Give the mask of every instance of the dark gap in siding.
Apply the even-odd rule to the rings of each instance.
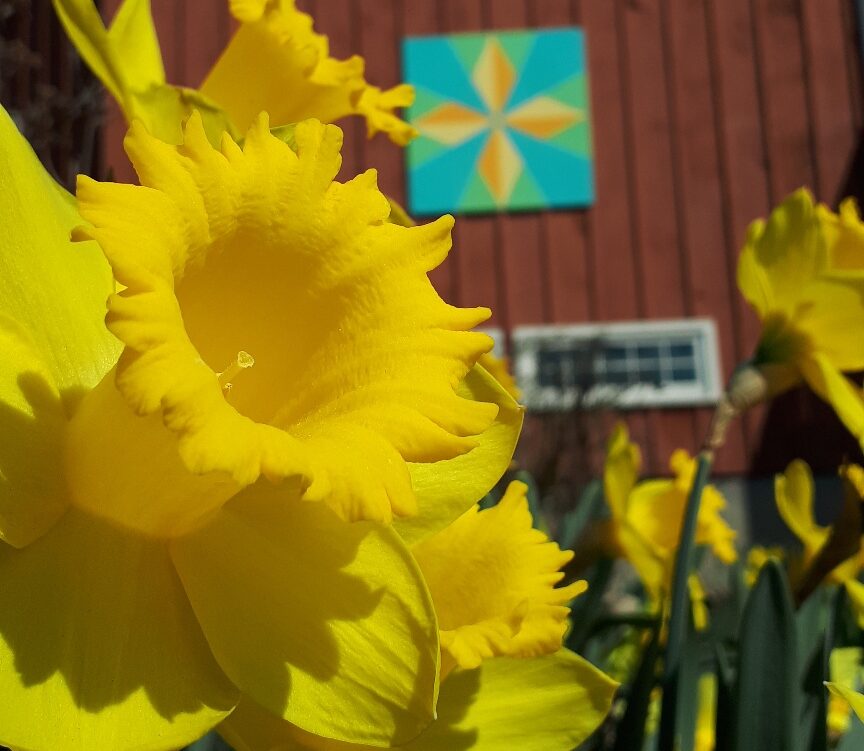
[[[621,4],[616,4],[615,9],[616,34],[620,65],[622,133],[624,138],[627,173],[625,177],[627,199],[630,221],[630,256],[636,282],[634,295],[639,319],[646,317],[646,306],[645,295],[640,283],[644,277],[644,273],[640,249],[641,243],[638,227],[639,223],[638,199],[633,172],[635,161],[635,152],[633,135],[631,129],[633,124],[632,97],[630,78],[630,63],[623,16]]]
[[[762,149],[765,162],[766,180],[769,207],[774,207],[776,198],[774,194],[772,175],[773,169],[768,133],[769,115],[767,106],[764,82],[764,58],[759,31],[760,23],[757,10],[757,0],[750,0],[752,42],[756,69],[756,89],[760,115],[760,129],[762,137]]]
[[[830,202],[831,198],[823,194],[824,186],[817,156],[818,152],[814,120],[816,108],[813,90],[814,85],[812,63],[812,54],[806,29],[804,8],[802,0],[797,0],[799,37],[801,47],[804,93],[807,110],[807,137],[811,163],[813,184],[811,188],[818,201],[819,200]]]

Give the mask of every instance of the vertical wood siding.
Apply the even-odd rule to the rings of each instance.
[[[298,5],[314,14],[317,28],[329,35],[335,56],[363,55],[370,81],[386,87],[399,81],[401,39],[406,35],[577,24],[586,30],[594,130],[597,204],[589,210],[458,218],[451,257],[432,277],[443,297],[458,305],[486,305],[494,309],[492,324],[506,329],[521,324],[709,316],[717,321],[724,375],[751,353],[759,328],[754,316],[738,294],[734,280],[737,251],[748,224],[799,185],[811,185],[819,199],[835,206],[854,180],[849,171],[861,138],[862,106],[857,18],[850,0],[405,0],[298,0]],[[152,0],[170,81],[196,86],[231,32],[222,0]],[[814,416],[828,464],[845,437],[810,398],[796,393],[784,401],[788,415],[761,410],[735,426],[717,464],[721,473],[772,471],[793,456],[777,447],[776,435],[786,433],[792,417]],[[662,471],[675,446],[694,448],[710,419],[707,410],[634,411],[627,417],[635,438],[644,444],[648,471]],[[367,142],[362,122],[345,125],[344,177],[375,166],[383,189],[404,201],[402,153],[381,136]],[[106,160],[116,165],[120,125],[115,122],[106,137]],[[804,440],[792,448],[807,453]],[[109,14],[117,0],[104,3]]]

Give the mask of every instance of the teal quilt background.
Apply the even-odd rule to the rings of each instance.
[[[421,134],[407,148],[408,205],[411,213],[419,215],[583,207],[594,203],[592,148],[584,34],[579,28],[566,28],[410,37],[403,40],[403,79],[414,86],[418,97],[405,115]]]

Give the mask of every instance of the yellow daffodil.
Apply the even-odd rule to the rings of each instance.
[[[842,686],[852,686],[856,684],[861,670],[861,663],[862,651],[860,647],[841,647],[832,649],[829,660],[829,673],[831,681]],[[829,736],[829,740],[835,743],[849,730],[852,710],[849,700],[839,692],[830,691],[827,712],[827,724]]]
[[[231,12],[240,25],[198,90],[167,83],[160,50],[151,15],[149,0],[124,0],[107,30],[92,0],[51,0],[66,31],[85,61],[119,104],[128,122],[140,119],[151,133],[170,144],[181,143],[181,124],[194,111],[200,112],[212,144],[218,147],[223,130],[236,137],[250,127],[262,110],[268,111],[275,127],[313,118],[329,123],[353,114],[365,117],[370,137],[381,130],[396,144],[405,145],[415,134],[415,130],[393,113],[395,109],[411,105],[415,94],[410,86],[402,85],[383,91],[364,80],[364,60],[358,56],[339,61],[330,56],[327,37],[315,32],[310,15],[298,11],[293,0],[230,0]]]
[[[672,571],[688,496],[694,477],[697,462],[683,450],[674,451],[669,463],[675,478],[637,481],[641,468],[641,454],[637,445],[630,442],[626,427],[619,423],[609,441],[604,469],[604,487],[606,500],[611,512],[607,543],[610,554],[624,556],[633,564],[650,598],[659,603],[670,590]],[[696,544],[708,546],[721,561],[732,564],[737,558],[734,543],[735,531],[729,527],[720,514],[725,507],[725,500],[716,488],[708,485],[703,492],[696,529]]]
[[[522,395],[520,390],[512,373],[509,359],[505,357],[499,357],[490,352],[485,354],[480,358],[479,362],[508,392],[516,401],[520,400]]]
[[[824,207],[816,207],[810,194],[802,188],[785,200],[766,221],[759,220],[751,225],[738,265],[738,282],[740,290],[762,320],[762,333],[752,362],[766,378],[767,397],[803,382],[832,406],[840,419],[859,441],[864,440],[864,401],[860,387],[841,373],[864,369],[864,298],[864,230],[852,203],[845,203],[838,217]]]
[[[716,744],[717,685],[717,678],[714,673],[700,675],[697,686],[698,700],[695,735],[693,747],[695,751],[714,751]]]
[[[833,696],[844,699],[855,713],[859,720],[864,721],[864,694],[858,692],[849,686],[834,682],[829,682],[825,684]]]
[[[770,560],[782,561],[785,556],[785,552],[782,547],[776,547],[754,546],[748,551],[744,573],[744,580],[748,587],[754,586],[764,565]]]
[[[799,568],[804,572],[828,541],[831,534],[830,528],[819,525],[815,520],[814,509],[814,485],[812,473],[807,463],[801,460],[794,460],[787,467],[784,473],[775,477],[775,499],[780,516],[802,544],[802,557]],[[827,577],[828,581],[845,586],[850,599],[861,620],[864,613],[864,586],[857,579],[864,565],[864,543],[861,549],[830,572]],[[841,471],[847,489],[855,494],[859,500],[864,498],[864,469],[856,465],[846,465]]]
[[[517,404],[474,362],[492,341],[470,330],[488,311],[456,309],[440,300],[426,276],[448,253],[450,218],[410,229],[383,222],[390,209],[370,172],[343,184],[332,181],[339,168],[340,129],[309,120],[296,127],[296,152],[270,134],[264,117],[250,129],[243,150],[226,135],[220,151],[209,146],[199,115],[192,115],[181,147],[168,146],[136,125],[125,142],[142,186],[103,184],[82,177],[78,198],[87,225],[70,232],[82,219],[47,175],[5,112],[0,111],[0,212],[5,219],[0,246],[0,333],[4,346],[0,399],[4,423],[0,432],[0,744],[31,751],[173,749],[193,740],[224,718],[244,696],[309,732],[371,746],[412,740],[433,718],[439,667],[438,627],[428,588],[409,549],[394,529],[377,522],[427,509],[423,523],[404,522],[415,534],[441,527],[485,494],[508,465],[522,417]]]
[[[609,710],[617,684],[578,656],[561,648],[568,611],[566,603],[586,589],[583,581],[555,589],[563,574],[558,570],[572,557],[532,526],[524,483],[513,482],[498,505],[482,512],[475,506],[443,530],[416,541],[411,550],[430,589],[439,622],[443,663],[438,716],[426,732],[403,747],[412,751],[450,751],[467,748],[494,751],[516,747],[540,751],[568,751],[583,741],[602,721]],[[246,699],[219,729],[237,751],[304,749],[356,751],[370,748],[331,741],[299,730]]]

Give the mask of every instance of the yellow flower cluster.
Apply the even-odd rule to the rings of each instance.
[[[605,541],[608,554],[628,559],[638,574],[649,597],[656,605],[660,605],[671,590],[673,566],[681,532],[684,514],[695,471],[695,460],[683,450],[674,451],[669,464],[675,478],[638,481],[641,468],[641,453],[638,446],[630,441],[626,427],[619,423],[608,443],[604,472],[605,497],[611,514]],[[703,490],[696,530],[696,543],[709,547],[720,560],[728,564],[738,559],[734,544],[736,533],[723,519],[720,513],[726,506],[725,499],[714,486],[708,486]],[[702,601],[699,580],[691,580],[691,589],[697,602]]]
[[[571,749],[593,732],[610,708],[617,684],[562,644],[571,600],[586,589],[583,581],[556,588],[570,556],[533,527],[523,484],[513,483],[497,506],[481,512],[476,505],[506,471],[522,424],[522,408],[482,363],[493,342],[474,329],[490,311],[452,307],[439,298],[427,276],[450,251],[451,217],[416,227],[390,222],[391,204],[378,190],[374,170],[339,183],[342,133],[331,121],[355,113],[402,144],[412,132],[392,111],[412,99],[407,86],[383,92],[364,81],[362,59],[337,61],[291,0],[233,0],[230,8],[241,25],[199,92],[167,85],[147,0],[125,0],[108,30],[91,0],[54,0],[69,36],[131,120],[125,147],[141,184],[112,184],[80,177],[76,203],[52,182],[4,110],[0,110],[0,211],[7,219],[0,247],[0,409],[6,422],[0,434],[0,744],[31,751],[177,749],[217,725],[237,748],[458,748]],[[291,126],[285,139],[271,132],[271,123]]]

